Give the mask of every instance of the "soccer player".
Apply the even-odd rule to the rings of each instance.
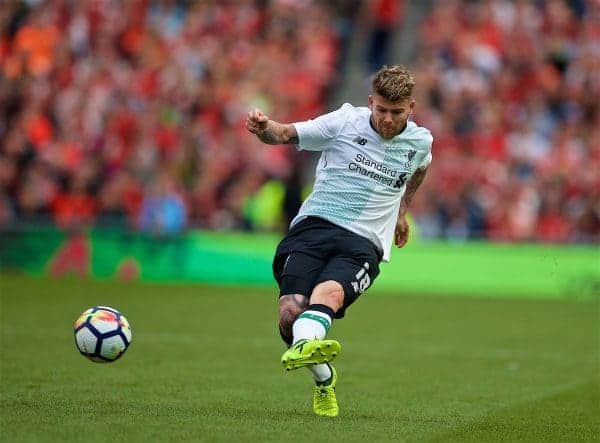
[[[336,110],[308,121],[286,124],[274,121],[257,108],[249,112],[246,121],[246,128],[266,144],[294,144],[299,149],[321,151],[313,190],[291,223],[289,231],[277,247],[273,263],[273,273],[279,285],[279,328],[281,336],[289,348],[280,359],[286,371],[308,366],[316,382],[313,401],[313,411],[320,416],[338,416],[339,410],[335,394],[338,373],[330,363],[341,351],[338,341],[325,339],[334,318],[342,318],[346,310],[373,282],[379,273],[379,262],[389,260],[392,241],[400,248],[408,241],[409,227],[405,216],[411,201],[423,179],[431,159],[432,134],[409,119],[416,104],[413,98],[414,75],[403,66],[385,66],[374,75],[367,107],[356,107],[346,103]]]

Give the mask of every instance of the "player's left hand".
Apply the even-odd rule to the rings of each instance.
[[[395,243],[398,248],[401,248],[406,245],[409,237],[409,225],[404,215],[398,217],[395,230]]]

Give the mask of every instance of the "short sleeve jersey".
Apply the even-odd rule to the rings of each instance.
[[[311,120],[294,123],[299,139],[298,150],[322,151],[316,170],[316,177],[312,192],[302,205],[297,216],[291,221],[291,226],[309,216],[317,216],[371,240],[382,253],[384,261],[389,261],[399,207],[407,182],[418,168],[426,168],[431,161],[432,136],[429,130],[409,121],[403,132],[389,140],[383,139],[370,124],[371,111],[366,107],[355,107],[345,102],[339,109]]]

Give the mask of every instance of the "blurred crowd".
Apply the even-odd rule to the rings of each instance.
[[[416,119],[434,133],[434,161],[413,210],[422,233],[427,236],[457,239],[483,238],[501,241],[580,242],[600,243],[600,4],[594,1],[532,0],[438,0],[421,25],[418,37],[419,57],[415,64],[418,90]]]
[[[300,197],[297,168],[305,162],[296,161],[294,149],[266,148],[244,130],[244,115],[255,105],[285,121],[301,121],[327,110],[327,97],[339,71],[340,54],[352,24],[356,1],[265,0],[199,1],[165,0],[86,0],[0,1],[0,224],[7,225],[49,219],[66,228],[114,224],[150,232],[177,233],[187,226],[220,229],[254,228],[251,213],[260,213],[261,202],[254,204],[253,198],[272,179],[282,186],[265,195],[289,201],[289,212],[297,209]],[[288,188],[294,195],[286,196]]]
[[[301,202],[304,171],[312,165],[310,158],[289,148],[266,147],[244,130],[246,112],[256,105],[281,121],[300,121],[329,110],[328,97],[339,80],[349,39],[363,3],[357,0],[320,1],[316,0],[0,0],[0,227],[50,219],[63,228],[113,225],[157,233],[177,233],[186,228],[233,229],[271,229],[284,227]],[[434,132],[434,162],[412,210],[421,236],[435,238],[557,242],[600,242],[600,13],[592,1],[436,0],[414,37],[419,57],[412,65],[417,75],[416,121]],[[405,1],[375,0],[369,2],[375,15],[367,61],[371,71],[381,64]],[[280,221],[269,215],[281,212]]]

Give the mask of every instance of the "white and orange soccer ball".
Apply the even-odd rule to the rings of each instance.
[[[101,363],[112,362],[120,358],[130,345],[132,340],[132,334],[130,325],[125,316],[116,309],[104,306],[97,306],[86,310],[79,316],[74,325],[74,331],[75,341],[77,348],[81,354],[92,361]]]

